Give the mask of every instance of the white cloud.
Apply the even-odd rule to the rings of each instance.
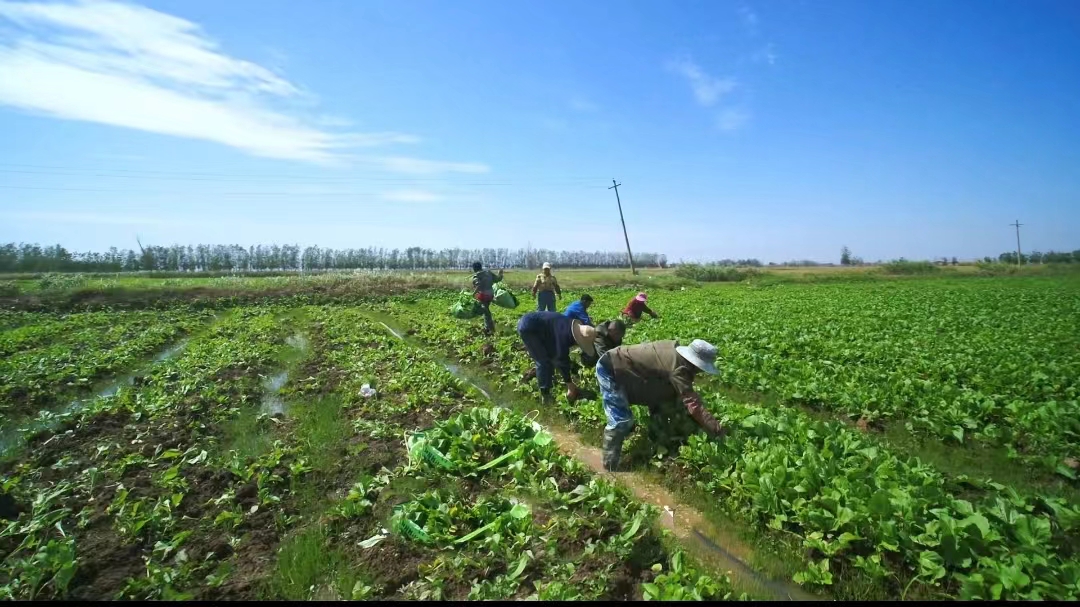
[[[755,52],[751,57],[753,61],[760,63],[766,63],[774,66],[777,58],[774,45],[770,42],[769,44]]]
[[[759,21],[758,15],[748,6],[745,4],[741,4],[738,8],[739,15],[747,31],[752,35],[756,34]]]
[[[725,131],[732,131],[740,129],[748,123],[750,116],[747,112],[738,109],[730,108],[722,111],[717,115],[716,125],[719,129]]]
[[[587,99],[580,97],[574,97],[569,102],[570,109],[580,112],[595,112],[600,109],[597,104]]]
[[[737,87],[737,83],[732,79],[728,78],[719,79],[706,74],[698,65],[688,58],[684,58],[676,61],[672,61],[667,64],[667,69],[686,78],[690,85],[698,102],[704,106],[710,106],[714,104],[724,95],[731,92]]]
[[[225,54],[192,22],[139,6],[110,1],[77,0],[69,3],[14,2],[0,0],[0,24],[5,20],[16,25],[19,32],[0,41],[0,104],[63,119],[86,121],[223,144],[257,156],[322,163],[341,162],[344,148],[416,142],[416,137],[395,133],[342,133],[329,130],[325,121],[307,120],[277,106],[277,102],[312,103],[311,97],[272,70]]]
[[[367,161],[375,164],[386,171],[399,173],[412,174],[465,173],[487,173],[490,169],[487,165],[478,163],[466,163],[433,161],[415,158],[403,157],[380,157],[367,159]]]
[[[443,196],[431,192],[419,190],[400,190],[398,191],[386,192],[381,195],[381,199],[392,202],[435,202],[443,200]]]

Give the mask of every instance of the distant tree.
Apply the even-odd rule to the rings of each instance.
[[[851,265],[851,251],[846,245],[842,247],[841,254],[840,263],[842,266],[846,266]]]
[[[955,266],[958,265],[958,261],[957,257],[953,256],[951,259],[951,265]]]

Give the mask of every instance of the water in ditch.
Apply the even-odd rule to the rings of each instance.
[[[26,437],[40,432],[54,429],[71,416],[81,410],[96,399],[113,397],[123,388],[133,385],[137,373],[133,372],[107,379],[97,385],[90,395],[72,400],[58,408],[39,412],[38,417],[7,424],[0,431],[0,455],[5,455],[25,443]],[[188,344],[187,340],[183,339],[155,353],[151,359],[150,365],[167,361],[179,355]]]
[[[283,417],[287,411],[286,403],[280,394],[280,390],[288,381],[291,371],[288,367],[270,376],[264,378],[262,384],[264,392],[260,405],[260,412],[273,417]],[[308,340],[304,335],[297,333],[287,338],[286,342],[288,349],[285,355],[286,359],[297,358],[307,351],[309,344]]]
[[[747,565],[755,551],[733,533],[719,528],[711,523],[704,514],[691,506],[683,503],[668,490],[639,473],[631,472],[609,473],[604,470],[600,449],[582,443],[576,434],[557,427],[548,426],[544,429],[549,432],[562,451],[590,467],[595,473],[605,476],[629,489],[640,500],[660,507],[662,525],[669,530],[700,560],[719,571],[727,571],[735,584],[741,589],[776,600],[822,600],[792,582],[771,579]],[[519,400],[518,396],[490,384],[479,371],[473,371],[434,352],[423,343],[405,336],[405,332],[396,326],[392,317],[370,312],[371,317],[397,338],[422,349],[438,361],[452,374],[474,388],[495,405],[510,409],[507,403]]]

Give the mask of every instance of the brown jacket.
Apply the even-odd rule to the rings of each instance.
[[[722,433],[722,427],[703,406],[697,393],[693,390],[694,366],[679,355],[676,349],[678,341],[668,340],[619,347],[609,350],[607,354],[616,383],[624,392],[630,404],[644,405],[655,411],[657,407],[678,400],[682,401],[691,417],[704,428],[715,433]]]

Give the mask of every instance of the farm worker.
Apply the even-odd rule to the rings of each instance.
[[[552,273],[550,263],[546,262],[542,264],[542,273],[538,274],[532,288],[532,294],[537,300],[537,311],[555,311],[556,296],[561,297],[561,289],[557,280]]]
[[[580,299],[570,304],[564,312],[565,316],[578,319],[585,325],[592,325],[592,321],[587,312],[587,310],[593,302],[593,298],[587,294],[583,294]]]
[[[535,364],[537,377],[543,401],[547,404],[553,401],[551,392],[554,368],[558,369],[568,387],[567,398],[572,401],[578,399],[579,391],[571,378],[570,350],[576,345],[588,356],[595,357],[596,328],[581,324],[579,321],[554,312],[537,312],[526,313],[519,321],[517,329],[527,351]]]
[[[474,288],[474,296],[481,304],[485,325],[485,334],[491,335],[494,330],[494,324],[490,309],[490,305],[494,297],[493,284],[503,280],[503,272],[500,268],[498,275],[496,275],[489,270],[484,270],[481,262],[477,261],[472,264],[472,269],[474,273],[472,277],[472,284]]]
[[[583,351],[581,355],[583,365],[590,368],[595,367],[599,357],[608,350],[621,345],[626,328],[625,323],[621,320],[605,321],[596,327],[597,335],[594,341],[595,355],[591,357]],[[523,377],[524,382],[530,381],[536,377],[536,368],[531,368]]]
[[[595,357],[588,357],[583,353],[582,357],[587,366],[593,367],[601,356],[606,352],[621,345],[626,329],[626,324],[621,320],[616,319],[611,321],[603,322],[597,326],[597,336],[594,343],[596,353]]]
[[[699,396],[693,389],[694,378],[701,370],[712,375],[718,372],[715,366],[717,348],[704,340],[693,340],[689,346],[680,346],[675,339],[614,348],[601,356],[596,366],[596,372],[607,422],[603,436],[603,464],[606,471],[613,472],[618,468],[623,442],[635,426],[630,404],[647,405],[651,411],[680,399],[690,415],[701,427],[720,438],[727,432],[705,408]]]
[[[627,305],[621,313],[634,321],[640,320],[644,312],[650,315],[655,319],[660,317],[652,311],[646,304],[647,298],[647,294],[643,292],[639,292]]]

